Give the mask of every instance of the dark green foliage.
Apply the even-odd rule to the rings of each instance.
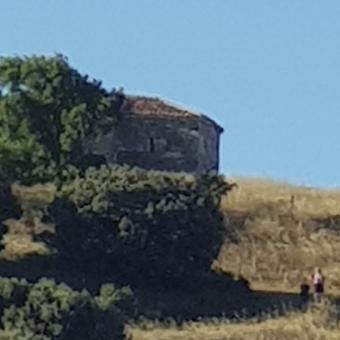
[[[115,91],[108,92],[101,87],[101,83],[81,74],[70,66],[63,56],[58,55],[53,57],[16,57],[0,58],[0,184],[10,184],[15,181],[19,181],[31,184],[37,181],[54,180],[61,177],[63,171],[73,165],[78,165],[83,155],[82,142],[85,136],[91,133],[95,133],[99,127],[114,125],[118,118],[118,113],[121,102],[120,97]]]
[[[10,273],[23,277],[35,279],[47,275],[76,287],[85,287],[93,293],[104,282],[128,283],[138,288],[141,296],[148,290],[189,291],[199,296],[201,287],[215,287],[218,279],[208,282],[211,277],[211,264],[216,257],[224,237],[224,228],[218,207],[221,198],[230,188],[222,176],[196,176],[99,165],[105,163],[103,156],[87,154],[84,145],[85,136],[92,137],[117,123],[124,95],[115,91],[105,91],[99,82],[81,74],[70,66],[62,55],[51,57],[0,58],[0,194],[1,256],[0,273],[6,276]],[[130,291],[126,289],[117,290],[113,285],[103,285],[96,297],[44,279],[33,285],[24,281],[0,279],[0,340],[21,339],[45,340],[50,339],[122,339],[122,327],[117,307],[135,316],[135,305],[149,306],[147,299],[137,298],[132,305]]]
[[[75,205],[76,211],[62,220],[67,212],[66,207],[53,212],[57,219],[56,248],[66,253],[65,245],[68,244],[67,253],[72,246],[68,240],[72,240],[74,249],[88,266],[95,266],[97,271],[101,270],[127,275],[141,281],[150,279],[165,283],[168,278],[182,280],[185,276],[189,277],[209,271],[213,260],[216,256],[223,239],[223,229],[218,208],[220,196],[228,191],[228,186],[222,177],[218,176],[195,177],[187,174],[174,174],[116,167],[103,166],[99,170],[89,169],[84,176],[77,177],[73,182],[63,186],[60,196]]]
[[[81,292],[73,290],[64,284],[57,284],[52,280],[42,279],[35,284],[31,284],[24,280],[0,278],[1,318],[0,339],[28,339],[41,340],[56,339],[60,340],[109,339],[115,340],[124,339],[122,319],[116,305],[122,300],[130,296],[130,292],[126,288],[122,292],[117,290],[111,285],[104,285],[98,297],[93,297],[86,291]]]

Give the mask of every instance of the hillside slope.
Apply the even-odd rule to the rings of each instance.
[[[221,208],[225,217],[225,223],[227,234],[226,239],[214,266],[225,272],[230,272],[237,276],[243,276],[251,282],[252,287],[267,290],[296,290],[303,277],[309,274],[314,266],[319,266],[323,269],[327,279],[327,290],[336,293],[340,293],[340,191],[333,190],[320,190],[279,183],[268,180],[239,178],[235,180],[237,186],[222,200]]]

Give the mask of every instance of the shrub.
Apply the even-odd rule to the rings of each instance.
[[[56,339],[63,340],[69,339],[76,340],[91,339],[95,340],[100,339],[124,339],[124,329],[121,316],[115,305],[130,294],[121,294],[111,286],[110,294],[116,298],[107,300],[104,306],[102,302],[103,296],[93,297],[86,291],[81,292],[73,290],[64,284],[56,284],[53,280],[43,279],[34,284],[29,283],[24,280],[1,278],[0,283],[1,308],[0,339],[28,339],[41,340]]]
[[[182,279],[186,274],[191,276],[209,270],[211,263],[216,256],[223,238],[224,230],[218,208],[221,195],[226,193],[229,187],[221,176],[208,176],[196,177],[185,174],[175,174],[117,167],[103,166],[99,169],[90,169],[73,181],[63,186],[59,195],[60,199],[51,211],[56,220],[57,225],[55,238],[56,248],[63,252],[67,243],[68,254],[71,247],[78,254],[86,266],[93,266],[98,271],[102,268],[111,272],[132,275],[141,279],[158,279],[164,281],[165,278]],[[74,208],[73,212],[70,203]]]

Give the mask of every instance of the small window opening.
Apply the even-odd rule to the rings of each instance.
[[[154,152],[155,151],[155,147],[154,138],[152,137],[150,137],[149,142],[149,150],[150,152]]]

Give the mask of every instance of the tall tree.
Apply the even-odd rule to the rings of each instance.
[[[117,122],[119,110],[122,101],[121,95],[114,90],[108,91],[103,88],[100,82],[80,73],[69,65],[68,61],[62,54],[51,57],[40,56],[22,57],[6,57],[0,58],[0,180],[2,184],[9,184],[14,181],[20,181],[27,184],[58,178],[66,167],[73,165],[77,165],[83,153],[83,140],[85,136],[99,130],[99,126],[112,126]]]

